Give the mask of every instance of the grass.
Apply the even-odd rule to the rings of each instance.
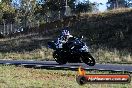
[[[9,38],[3,39],[1,39],[0,42],[0,59],[6,59],[21,60],[25,59],[32,60],[53,60],[52,54],[53,50],[47,48],[47,45],[46,45],[48,41],[51,41],[50,38],[45,37],[43,38],[44,37],[32,36],[34,37],[29,36],[28,37],[24,38],[26,37],[22,37],[7,39]]]
[[[98,14],[90,13],[84,13],[80,14],[80,17],[76,19],[75,24],[73,21],[73,27],[71,27],[71,33],[73,33],[73,35],[78,35],[76,36],[84,35],[86,42],[90,43],[90,45],[97,47],[99,48],[92,48],[91,50],[92,54],[98,63],[132,63],[132,56],[131,49],[132,51],[131,32],[131,20],[130,18],[132,17],[131,12],[132,14],[132,9],[120,8],[121,9],[112,10],[102,13],[96,13]],[[31,34],[18,36],[14,38],[9,39],[11,38],[0,39],[0,59],[9,59],[18,60],[22,59],[27,60],[25,59],[32,60],[53,60],[52,54],[53,52],[54,51],[48,48],[47,47],[47,42],[53,40],[58,34],[60,30],[58,31],[51,29],[47,31],[49,31],[49,34],[46,35],[42,33],[42,34],[37,33],[30,35]],[[58,25],[63,24],[59,20]],[[44,29],[41,31],[44,32],[44,30],[45,29],[40,27],[40,29]],[[49,27],[51,27],[56,28],[53,26],[51,26],[52,22]],[[53,22],[54,25],[57,26],[57,24]],[[114,50],[109,50],[111,48]],[[101,46],[103,47],[98,47]],[[126,52],[125,50],[126,48]]]
[[[131,64],[132,62],[132,57],[130,53],[126,53],[125,51],[123,52],[119,51],[115,49],[114,51],[111,51],[107,49],[99,49],[95,50],[90,50],[93,52],[91,53],[92,55],[96,60],[96,62],[101,63],[111,63],[126,64]],[[43,49],[37,49],[33,51],[29,52],[14,52],[0,53],[0,58],[3,59],[19,60],[42,60],[40,61],[45,60],[47,61],[54,60],[52,54],[53,54],[53,50],[45,48],[41,48]]]
[[[81,86],[77,84],[76,79],[77,72],[76,71],[64,70],[52,70],[40,69],[36,69],[30,68],[32,69],[27,68],[11,66],[4,66],[0,65],[0,88],[96,88],[94,87],[103,88],[131,88],[132,84],[132,82],[129,84],[88,84]],[[91,71],[87,71],[87,74],[90,73],[94,74],[99,73],[104,74],[109,73],[111,72],[107,72]],[[113,74],[115,73],[110,73]]]
[[[81,13],[80,16],[83,17],[99,17],[97,16],[103,17],[107,17],[113,14],[115,15],[118,14],[125,13],[132,12],[132,9],[130,8],[120,8],[116,9],[110,10],[103,12],[93,13],[89,12],[91,13]]]
[[[41,37],[35,36],[31,38],[26,37],[25,39],[25,37],[9,39],[1,39],[0,42],[1,43],[0,46],[4,46],[6,48],[0,48],[1,49],[0,54],[0,59],[4,59],[21,60],[54,60],[52,56],[53,52],[53,50],[48,48],[46,48],[46,45],[47,41],[51,41],[51,39],[47,39],[46,37]],[[111,50],[107,49],[109,48],[104,48],[102,47],[98,49],[92,48],[91,49],[92,55],[96,60],[96,62],[101,63],[131,63],[132,61],[132,56],[129,52],[116,50],[117,49]],[[38,42],[33,42],[33,41],[37,41]],[[33,45],[33,46],[31,45],[32,43]]]
[[[127,64],[131,64],[132,62],[132,56],[130,52],[124,51],[120,51],[116,49],[112,50],[110,50],[106,48],[107,49],[101,48],[100,49],[92,50],[93,51],[92,55],[95,57],[97,62],[102,63],[112,63]]]
[[[0,58],[3,59],[19,60],[53,60],[52,53],[53,50],[45,48],[41,49],[37,49],[33,51],[29,52],[30,51],[24,52],[11,52],[1,53],[0,51]]]

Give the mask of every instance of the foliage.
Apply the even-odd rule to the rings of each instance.
[[[9,3],[5,2],[1,3],[0,4],[0,15],[1,13],[0,17],[1,15],[0,20],[5,19],[9,19],[5,21],[7,22],[5,23],[10,23],[14,22],[15,14],[15,10],[11,5],[10,7]]]
[[[16,24],[21,27],[21,26],[25,28],[27,27],[30,28],[30,26],[32,27],[36,26],[33,24],[40,22],[44,22],[53,21],[57,19],[59,19],[65,17],[66,5],[68,5],[70,9],[71,14],[72,13],[79,12],[77,13],[84,12],[92,11],[92,5],[89,1],[82,3],[77,4],[77,0],[67,0],[67,2],[64,0],[33,0],[19,0],[19,4],[17,0],[2,0],[2,2],[0,4],[0,14],[2,14],[0,18],[1,21],[7,19],[5,23],[14,23],[14,20]],[[9,20],[8,20],[9,18],[13,18]]]
[[[83,12],[88,12],[92,11],[92,2],[91,4],[88,0],[87,2],[82,2],[77,5],[76,6],[76,11],[77,13],[80,12],[78,13]]]
[[[107,9],[113,9],[118,8],[131,7],[132,5],[132,0],[108,0],[107,4],[106,2],[107,6]]]

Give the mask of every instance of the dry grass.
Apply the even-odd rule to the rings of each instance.
[[[94,52],[92,54],[96,59],[97,62],[104,63],[132,63],[132,57],[131,53],[130,53],[126,51],[120,51],[116,49],[112,50],[100,48],[101,49],[93,50]]]
[[[73,71],[68,71],[70,70],[65,71],[61,70],[54,70],[38,69],[32,69],[20,67],[10,66],[0,66],[0,88],[93,88],[97,87],[98,88],[131,88],[132,85],[132,81],[130,84],[88,84],[81,86],[77,84],[76,79],[77,72]],[[90,71],[86,73],[100,73],[105,74],[110,72],[95,72],[97,71],[91,72]]]
[[[11,52],[1,53],[0,51],[0,59],[6,59],[19,60],[53,60],[52,54],[53,50],[45,48],[41,48],[43,49],[37,49],[33,51],[29,52]]]
[[[92,50],[92,54],[91,52],[92,56],[96,59],[96,62],[101,63],[118,63],[122,64],[120,63],[126,63],[124,64],[128,63],[131,63],[132,61],[132,56],[131,54],[124,51],[124,52],[116,50],[116,49],[112,51],[111,51],[107,49],[98,49],[96,50]],[[41,49],[37,49],[33,51],[29,52],[21,52],[23,53],[19,52],[13,53],[14,52],[6,53],[0,53],[0,57],[1,59],[5,59],[20,60],[48,60],[46,61],[50,60],[54,60],[52,54],[53,54],[53,50],[47,48],[43,48]]]
[[[39,37],[40,36],[26,37],[27,38],[20,36],[22,37],[17,38],[5,39],[1,39],[0,42],[0,59],[11,59],[16,60],[16,59],[18,60],[23,59],[42,60],[53,60],[52,53],[54,51],[46,47],[48,45],[46,45],[48,41],[50,41],[52,40],[48,37],[41,37],[43,36]]]
[[[103,47],[96,49],[92,49],[92,54],[96,59],[96,61],[100,63],[104,62],[105,63],[109,62],[114,63],[114,62],[123,63],[132,63],[132,56],[131,52],[129,52],[116,50],[120,48],[123,50],[121,46],[125,46],[127,49],[131,49],[131,25],[131,20],[128,19],[132,16],[131,15],[132,9],[128,8],[119,8],[121,9],[111,10],[107,12],[99,13],[95,14],[91,13],[84,13],[80,14],[79,22],[80,23],[74,26],[78,26],[79,29],[77,30],[73,28],[73,34],[79,35],[83,35],[86,37],[87,41],[98,46],[99,45],[109,46],[111,47],[116,46],[113,48],[118,48],[116,49],[110,50],[106,48],[107,49],[101,48]],[[46,36],[37,34],[31,35],[24,35],[14,38],[8,39],[0,39],[0,59],[24,59],[43,60],[53,60],[52,54],[53,50],[47,48],[47,42],[53,40],[55,35],[56,37],[58,32],[53,32],[53,35],[49,37],[49,35]],[[84,18],[85,20],[86,18],[86,22],[82,20],[81,22],[80,20]],[[124,36],[126,36],[126,38],[121,36],[119,32]],[[122,19],[119,23],[118,19],[119,20]],[[116,26],[119,26],[117,29]],[[97,18],[97,20],[95,19],[93,18]],[[127,22],[129,23],[124,23]],[[120,15],[121,13],[121,17]]]
[[[104,17],[109,16],[115,14],[113,15],[124,13],[128,12],[126,13],[131,12],[132,12],[132,9],[130,8],[119,8],[117,9],[109,10],[104,12],[92,13],[81,13],[80,16],[83,17],[90,17],[88,18],[93,17],[98,17],[99,16]]]
[[[23,38],[12,39],[8,40],[10,39],[2,39],[1,44],[2,45],[3,45],[10,48],[15,47],[17,46],[18,50],[19,48],[23,50],[23,48],[25,49],[32,48],[32,46],[28,47],[28,46],[31,42],[32,45],[31,41],[34,39],[38,41],[38,40],[42,41],[37,44],[37,42],[34,42],[35,46],[38,46],[39,45],[42,47],[37,49],[34,49],[34,46],[32,51],[25,50],[21,52],[15,51],[4,52],[0,52],[0,59],[4,59],[21,60],[54,60],[52,56],[53,50],[45,47],[46,42],[47,42],[46,38],[39,37],[37,38],[33,37],[35,38],[25,38],[21,37]],[[131,63],[132,61],[132,56],[129,52],[116,50],[116,49],[110,51],[108,48],[104,48],[102,47],[98,49],[94,49],[94,48],[90,51],[92,51],[91,55],[92,54],[98,63],[103,63],[101,62],[106,63]],[[21,48],[21,44],[26,46]],[[40,45],[44,45],[45,46],[42,46]],[[4,50],[8,49],[6,48],[7,49],[2,49]]]

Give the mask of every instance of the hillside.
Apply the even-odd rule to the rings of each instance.
[[[132,15],[132,9],[118,9],[116,10],[112,10],[107,12],[95,14],[89,13],[83,13],[79,15],[75,16],[68,17],[61,20],[54,21],[49,23],[43,24],[40,25],[39,32],[41,34],[45,34],[45,32],[49,31],[51,34],[52,35],[56,34],[57,36],[59,32],[60,32],[62,28],[66,26],[70,27],[70,30],[72,34],[76,36],[80,36],[83,35],[90,46],[93,45],[97,47],[106,47],[110,49],[113,49],[126,50],[130,52],[132,51]],[[57,33],[54,33],[55,32]]]
[[[79,15],[75,16],[68,17],[60,20],[40,25],[39,29],[32,28],[28,30],[26,30],[22,33],[16,34],[21,36],[15,38],[1,39],[0,42],[0,58],[13,58],[9,56],[17,52],[16,57],[17,59],[18,57],[17,56],[18,54],[20,59],[21,57],[19,56],[25,56],[26,53],[30,55],[26,55],[30,59],[35,59],[39,57],[39,58],[44,59],[44,58],[46,54],[46,58],[52,58],[52,51],[44,48],[47,47],[47,42],[52,40],[56,38],[61,31],[63,27],[68,26],[70,29],[71,33],[75,36],[79,36],[83,35],[84,37],[84,41],[86,41],[89,46],[90,46],[92,54],[93,54],[97,61],[109,62],[113,61],[117,61],[121,62],[128,61],[126,62],[132,61],[132,13],[132,9],[117,9],[119,10],[114,10],[107,12],[95,14],[87,13],[83,13]],[[36,54],[33,54],[37,51],[38,54],[35,57]]]
[[[121,9],[119,10],[114,10],[110,12],[95,14],[83,14],[78,18],[82,20],[77,24],[77,26],[79,31],[75,31],[78,32],[75,34],[83,35],[87,37],[87,41],[92,45],[95,44],[93,45],[101,46],[109,48],[115,48],[121,50],[125,49],[131,52],[132,50],[132,9]]]

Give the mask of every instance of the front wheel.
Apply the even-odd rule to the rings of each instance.
[[[66,58],[62,57],[64,56],[63,53],[55,51],[53,54],[53,57],[55,61],[61,65],[66,64],[67,63]]]
[[[86,64],[90,66],[94,66],[95,64],[95,59],[91,56],[92,55],[88,53],[84,53],[82,56],[82,61]]]

